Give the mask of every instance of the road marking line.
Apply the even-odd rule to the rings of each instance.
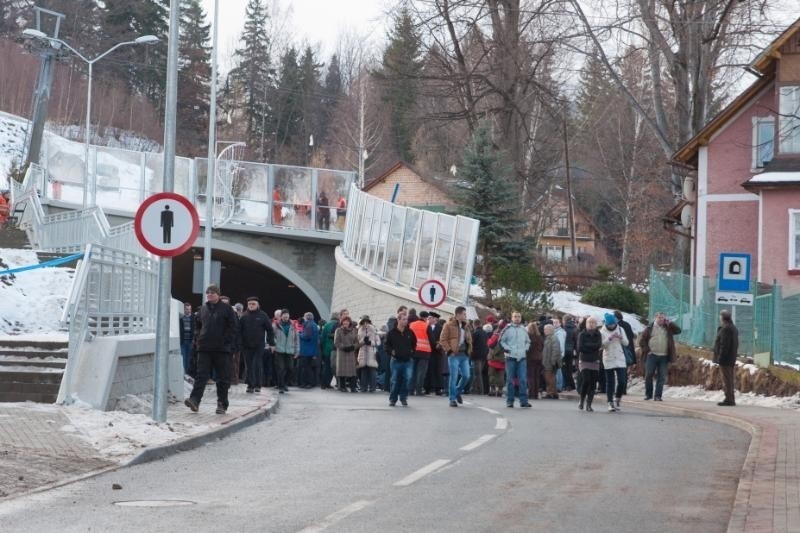
[[[450,460],[443,459],[439,459],[420,469],[394,484],[394,486],[407,486],[412,484],[427,475],[434,472],[450,462]]]
[[[500,415],[500,412],[497,411],[489,408],[483,407],[478,407],[479,409],[494,415]]]
[[[359,511],[372,504],[372,501],[361,500],[353,503],[329,515],[317,523],[303,529],[298,533],[318,533],[335,524],[350,515]]]
[[[494,434],[485,434],[476,440],[460,448],[460,450],[465,451],[470,451],[475,449],[495,438],[497,436]]]
[[[496,425],[495,429],[498,430],[506,430],[508,426],[508,419],[502,417],[498,417],[496,420]]]

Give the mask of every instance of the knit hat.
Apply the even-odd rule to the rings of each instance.
[[[491,324],[495,322],[496,321],[496,317],[493,315],[488,315],[486,319],[485,319],[487,323]]]
[[[604,321],[606,325],[616,325],[617,321],[616,317],[611,313],[605,313],[604,317]]]
[[[428,318],[430,315],[431,314],[427,311],[424,310],[420,312],[418,316],[423,319]]]
[[[491,323],[488,323],[483,326],[483,331],[485,331],[487,333],[491,333],[493,330]]]

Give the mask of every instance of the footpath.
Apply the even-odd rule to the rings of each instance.
[[[278,399],[271,389],[255,394],[246,394],[244,385],[230,387],[229,408],[225,415],[215,415],[216,401],[214,385],[207,388],[198,413],[193,413],[181,402],[169,403],[166,423],[154,423],[149,415],[134,415],[116,411],[104,412],[72,406],[67,407],[50,404],[20,403],[0,403],[0,499],[59,486],[125,466],[156,460],[181,451],[186,451],[227,435],[264,419],[277,410]]]

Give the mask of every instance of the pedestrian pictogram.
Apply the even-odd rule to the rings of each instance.
[[[420,303],[428,307],[438,307],[443,304],[446,298],[446,290],[443,283],[434,279],[430,279],[421,284],[418,290],[418,298]]]
[[[156,255],[166,257],[173,257],[179,255],[189,249],[196,239],[199,232],[199,219],[195,208],[188,199],[178,194],[165,192],[156,194],[147,198],[137,210],[134,227],[137,238],[144,248]]]

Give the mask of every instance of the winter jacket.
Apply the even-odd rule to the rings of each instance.
[[[335,348],[334,345],[334,334],[339,325],[338,320],[332,320],[327,322],[323,328],[321,334],[321,341],[322,357],[329,357]]]
[[[738,330],[734,324],[731,323],[720,326],[717,331],[717,335],[714,344],[714,361],[721,366],[735,366],[738,350]]]
[[[579,360],[588,363],[599,363],[600,359],[600,351],[602,347],[602,336],[599,330],[597,329],[590,330],[586,329],[579,334],[577,347]]]
[[[488,362],[488,366],[495,369],[500,370],[505,369],[505,353],[503,347],[500,343],[500,339],[502,334],[505,329],[501,330],[499,328],[493,332],[487,343],[489,349]]]
[[[368,367],[373,368],[378,368],[377,351],[381,341],[374,326],[366,323],[358,327],[357,331],[358,345],[357,367],[360,368]]]
[[[564,357],[570,356],[574,356],[577,345],[578,328],[574,321],[570,319],[565,323],[563,328],[566,333],[564,349]]]
[[[275,352],[284,354],[297,355],[299,351],[299,342],[297,330],[292,322],[288,322],[288,333],[284,331],[285,322],[279,321],[273,323],[273,327],[275,342]]]
[[[338,327],[334,335],[334,345],[336,349],[336,376],[351,377],[356,375],[356,351],[358,344],[357,329],[354,327]]]
[[[472,351],[472,336],[471,328],[464,324],[461,324],[452,316],[443,327],[439,341],[439,344],[447,355],[454,355],[460,352],[470,355]],[[464,330],[464,342],[466,346],[466,351],[459,351],[460,329],[462,326]]]
[[[304,320],[302,324],[302,330],[299,334],[299,357],[315,357],[319,355],[319,346],[320,334],[318,325],[312,320]]]
[[[471,356],[471,360],[477,360],[486,361],[488,356],[489,350],[488,344],[487,344],[489,335],[481,328],[476,328],[472,334],[473,344],[473,350]]]
[[[526,356],[528,365],[535,364],[541,364],[543,355],[544,341],[543,337],[541,335],[529,334],[530,344]]]
[[[399,361],[409,361],[414,353],[416,344],[416,338],[413,332],[410,328],[405,328],[402,332],[396,328],[387,333],[385,346],[388,354]]]
[[[566,353],[566,339],[567,335],[566,331],[563,327],[559,327],[556,329],[554,329],[553,335],[558,339],[562,356]]]
[[[603,366],[605,369],[626,368],[626,361],[623,347],[628,346],[628,340],[624,331],[618,326],[610,330],[604,325],[600,330],[602,341],[603,354],[602,355]]]
[[[561,347],[558,338],[554,335],[545,336],[542,354],[542,363],[545,370],[551,370],[561,367]]]
[[[188,315],[184,314],[179,317],[179,334],[181,343],[193,341],[195,333],[195,314],[190,314]]]
[[[527,350],[530,345],[530,338],[524,325],[511,323],[505,328],[500,337],[500,341],[506,356],[518,360],[525,359]]]
[[[273,329],[271,320],[265,312],[259,309],[253,312],[248,310],[239,318],[239,328],[242,348],[248,349],[259,348],[263,348],[265,344],[265,337],[269,346],[274,346],[275,342]]]
[[[669,362],[674,362],[676,358],[676,351],[675,347],[674,336],[681,333],[681,328],[676,324],[672,322],[667,322],[666,327],[667,332],[668,348],[667,356]],[[654,325],[651,323],[642,333],[640,337],[639,344],[641,348],[641,353],[643,358],[646,358],[650,352],[649,343]]]
[[[237,329],[237,318],[235,312],[231,306],[220,301],[214,305],[207,301],[200,309],[195,322],[195,344],[198,351],[212,351],[232,353],[236,349]]]

